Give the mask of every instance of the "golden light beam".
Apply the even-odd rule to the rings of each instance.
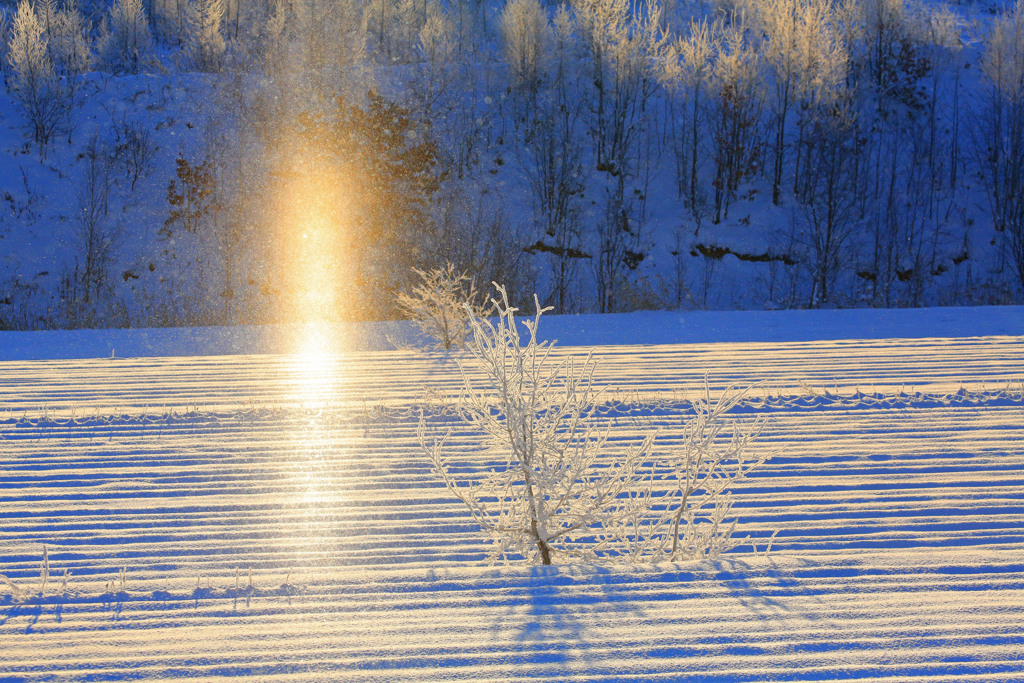
[[[277,197],[279,286],[283,289],[281,320],[289,322],[289,353],[285,378],[288,404],[298,410],[300,419],[294,430],[289,466],[291,499],[283,503],[304,521],[298,551],[304,562],[320,562],[332,544],[335,532],[329,519],[338,503],[337,460],[337,428],[331,414],[339,408],[337,397],[345,379],[340,374],[342,348],[336,327],[330,323],[346,318],[348,301],[346,297],[354,270],[346,253],[346,222],[350,216],[343,179],[313,151],[298,145],[285,156],[287,169],[278,175]]]
[[[347,307],[346,295],[354,273],[351,256],[346,248],[347,220],[351,212],[343,181],[338,172],[309,152],[298,150],[292,153],[293,158],[287,171],[279,174],[278,207],[279,224],[278,235],[281,281],[284,291],[284,319],[299,323],[344,320]]]

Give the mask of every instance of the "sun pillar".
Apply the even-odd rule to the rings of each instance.
[[[346,312],[346,290],[352,276],[351,259],[345,257],[345,194],[339,174],[323,162],[318,162],[315,153],[301,154],[283,175],[280,192],[281,216],[280,230],[282,282],[285,291],[286,317],[296,323],[317,323],[344,319]]]

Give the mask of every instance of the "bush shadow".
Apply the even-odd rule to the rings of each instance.
[[[609,568],[593,565],[530,566],[528,573],[516,574],[502,573],[507,593],[502,614],[491,629],[522,644],[543,645],[543,652],[534,653],[534,659],[540,655],[546,661],[568,661],[579,648],[587,643],[592,626],[612,621],[618,616],[643,617],[643,607],[630,589],[630,585]]]

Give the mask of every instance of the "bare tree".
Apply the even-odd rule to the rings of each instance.
[[[761,0],[755,4],[755,20],[765,35],[761,53],[770,76],[773,138],[771,175],[773,186],[773,203],[778,204],[781,197],[789,115],[795,104],[804,109],[810,103],[830,99],[834,90],[845,76],[846,52],[834,25],[832,4],[824,0]]]
[[[657,75],[668,45],[667,37],[660,27],[661,7],[652,0],[645,4],[642,11],[633,13],[627,0],[576,0],[573,4],[576,15],[576,28],[585,46],[592,76],[593,93],[591,131],[597,168],[607,170],[613,174],[627,172],[625,165],[634,138],[641,129],[639,119],[658,85]]]
[[[667,49],[660,77],[670,95],[684,98],[684,115],[681,126],[684,130],[677,139],[675,151],[677,182],[681,197],[688,184],[688,204],[692,209],[698,205],[698,167],[700,132],[703,107],[702,97],[708,85],[714,64],[714,56],[719,48],[720,25],[705,21],[691,21],[684,36],[676,39]]]
[[[485,320],[472,320],[473,338],[468,350],[485,374],[485,388],[479,390],[463,370],[468,395],[461,416],[472,428],[485,435],[488,474],[463,482],[452,470],[445,450],[446,438],[428,444],[425,421],[420,423],[420,441],[449,490],[464,503],[493,543],[492,561],[518,555],[536,563],[550,565],[561,555],[575,556],[587,550],[585,538],[594,535],[593,525],[633,513],[641,501],[629,491],[642,482],[641,466],[648,456],[653,440],[650,436],[615,466],[600,468],[597,458],[607,440],[588,424],[596,408],[592,383],[593,364],[589,359],[579,371],[569,362],[548,364],[550,345],[537,340],[537,325],[544,310],[539,307],[534,321],[526,321],[527,344],[521,344],[519,330],[503,289],[499,287],[497,326]]]
[[[391,37],[392,27],[398,16],[398,10],[395,0],[369,0],[364,7],[362,21],[362,27],[368,41],[372,41],[372,51],[390,60],[393,52]]]
[[[996,230],[1001,233],[1015,262],[1020,282],[1024,287],[1024,0],[1018,0],[1014,8],[994,21],[986,42],[982,63],[985,85],[982,102],[978,118],[979,162]]]
[[[722,437],[724,415],[742,396],[730,393],[713,403],[709,392],[694,404],[697,417],[687,425],[682,446],[657,455],[652,434],[613,455],[609,431],[598,427],[598,393],[593,381],[594,363],[591,357],[578,366],[570,359],[557,362],[550,359],[551,344],[537,340],[538,324],[544,308],[525,324],[527,338],[523,340],[503,288],[498,287],[497,322],[472,317],[473,338],[467,347],[473,361],[463,366],[464,397],[458,412],[471,431],[484,439],[484,450],[474,465],[456,463],[445,447],[450,433],[431,441],[425,418],[419,423],[419,441],[450,492],[465,504],[474,520],[492,541],[491,561],[522,558],[543,565],[568,560],[629,562],[692,559],[716,555],[735,545],[728,488],[766,458],[748,455],[749,445],[761,427],[759,421],[737,430],[727,442]],[[482,384],[472,378],[477,371],[483,374]]]
[[[129,120],[123,113],[120,119],[111,120],[115,138],[114,145],[114,155],[122,165],[130,180],[130,189],[133,193],[139,179],[150,172],[153,160],[158,149],[148,128],[140,122]]]
[[[280,78],[285,70],[287,55],[288,31],[291,15],[288,3],[284,0],[274,0],[266,19],[262,32],[261,53],[261,60],[264,73],[271,78]]]
[[[714,65],[713,55],[721,48],[721,25],[703,21],[691,23],[688,35],[677,44],[681,58],[684,82],[688,88],[691,102],[690,129],[690,169],[689,200],[690,208],[696,219],[699,208],[703,203],[702,197],[698,197],[698,153],[701,117],[704,106],[702,96],[712,77]]]
[[[552,32],[545,13],[538,0],[510,0],[506,5],[501,16],[501,28],[504,50],[504,56],[510,72],[510,79],[514,88],[526,92],[531,99],[535,97],[540,84],[540,79],[546,57],[546,52],[553,39]]]
[[[527,249],[534,253],[544,253],[550,263],[552,278],[552,292],[549,300],[561,314],[572,311],[579,262],[592,256],[585,251],[580,205],[586,179],[582,162],[582,152],[576,138],[576,123],[578,119],[578,108],[566,101],[555,107],[544,105],[535,129],[528,137],[520,156],[522,170],[529,183],[535,209],[535,220],[539,229],[538,240]]]
[[[76,218],[76,239],[79,262],[76,303],[79,310],[72,311],[73,323],[89,325],[95,323],[96,309],[100,302],[106,284],[118,233],[117,227],[109,217],[109,208],[111,184],[111,161],[109,152],[94,134],[86,147],[83,159],[85,164],[76,196],[77,211]]]
[[[448,262],[445,267],[426,271],[414,269],[420,281],[414,285],[408,293],[400,292],[397,297],[400,310],[416,323],[422,337],[436,347],[446,351],[462,348],[472,331],[470,324],[471,318],[487,316],[487,311],[482,302],[483,297],[476,287],[474,280],[464,272],[456,273],[454,265]]]
[[[714,223],[719,223],[728,213],[728,209],[742,180],[756,172],[760,154],[760,139],[757,128],[760,121],[761,83],[757,54],[745,38],[744,27],[735,24],[727,27],[715,64],[713,80],[714,96],[709,103],[712,108],[711,121],[711,133],[715,171],[714,182]]]
[[[799,0],[765,0],[755,5],[757,21],[766,36],[762,52],[766,65],[771,69],[774,140],[773,146],[772,193],[773,204],[779,205],[783,171],[783,162],[787,119],[796,97],[794,92],[800,54],[798,47]]]
[[[56,15],[54,28],[52,32],[51,45],[55,70],[64,79],[70,105],[74,105],[77,89],[77,79],[91,68],[93,61],[90,36],[91,30],[90,23],[79,10],[77,0],[67,0]]]
[[[12,41],[13,29],[13,16],[8,7],[0,8],[0,74],[2,74],[6,84],[8,71],[10,67],[9,54],[9,47]]]
[[[151,0],[151,5],[149,13],[153,18],[156,32],[161,39],[174,42],[180,46],[184,46],[189,39],[189,14],[191,10],[191,0]]]
[[[558,29],[550,35],[549,75],[543,78],[546,86],[542,92],[530,91],[523,93],[527,99],[525,114],[526,125],[516,147],[520,168],[529,185],[534,211],[535,241],[526,249],[531,253],[541,253],[550,265],[552,289],[546,300],[561,313],[571,312],[577,303],[579,263],[592,256],[586,250],[581,218],[583,194],[589,175],[584,164],[584,150],[579,137],[585,106],[579,98],[571,54],[568,17],[563,11],[558,18]]]
[[[804,182],[798,197],[806,232],[806,242],[812,279],[810,305],[815,306],[830,302],[834,296],[837,279],[853,260],[853,238],[859,226],[855,202],[855,193],[858,164],[861,158],[855,121],[849,109],[838,105],[804,113],[814,121],[804,136],[802,155],[805,163]]]
[[[304,100],[311,96],[322,102],[329,102],[339,94],[349,96],[366,90],[368,81],[363,67],[367,38],[362,19],[369,9],[357,0],[296,0],[275,3],[272,25],[268,26],[268,33],[279,31],[278,41],[288,48],[283,57],[290,51],[293,62],[289,65],[294,72],[289,76],[304,79],[306,83],[293,83],[290,87],[298,101],[291,106],[306,106]],[[309,89],[295,87],[305,84]]]
[[[422,59],[417,62],[416,76],[410,83],[409,89],[417,101],[416,106],[420,113],[420,122],[431,122],[438,118],[446,118],[447,110],[451,108],[448,101],[452,86],[458,74],[454,64],[455,48],[455,33],[454,25],[440,9],[429,13],[419,32],[417,46]]]
[[[201,71],[217,71],[221,66],[226,45],[221,32],[221,25],[225,10],[224,0],[190,0],[185,13],[186,21],[188,56],[194,66]]]
[[[10,82],[11,92],[26,114],[32,127],[34,140],[43,148],[66,118],[68,110],[65,94],[55,72],[46,35],[46,28],[28,0],[21,0],[13,22],[8,50],[8,58],[13,77]]]
[[[100,41],[100,52],[105,63],[114,70],[136,73],[152,51],[152,38],[147,17],[141,0],[116,0],[109,11]]]
[[[913,103],[917,96],[917,66],[915,53],[918,43],[915,34],[914,18],[906,0],[861,0],[860,5],[862,29],[865,46],[865,64],[870,85],[878,95],[878,106],[883,107],[889,102]]]
[[[625,298],[617,296],[646,255],[646,247],[641,237],[646,195],[644,170],[650,170],[650,148],[642,144],[653,113],[648,107],[659,86],[659,76],[669,42],[661,27],[661,7],[652,0],[635,12],[626,0],[576,0],[573,4],[575,15],[575,29],[580,39],[590,78],[583,81],[589,86],[582,94],[587,105],[585,118],[592,145],[596,184],[600,198],[596,211],[594,257],[590,264],[594,274],[598,307],[601,312],[617,310]]]

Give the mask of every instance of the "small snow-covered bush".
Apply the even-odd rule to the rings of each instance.
[[[471,463],[455,459],[446,447],[450,432],[433,439],[425,418],[419,422],[419,441],[450,492],[463,502],[492,543],[491,561],[523,558],[532,563],[550,564],[570,559],[617,562],[658,562],[713,557],[739,544],[732,537],[730,486],[766,460],[766,456],[750,455],[748,447],[764,424],[758,420],[734,427],[728,440],[724,415],[742,399],[743,392],[728,391],[715,401],[709,391],[693,404],[697,415],[684,426],[682,446],[658,452],[653,432],[630,447],[611,453],[608,428],[598,428],[599,397],[593,383],[594,362],[591,356],[578,365],[572,358],[556,361],[550,357],[551,343],[538,341],[537,327],[544,308],[524,324],[528,336],[524,341],[503,287],[498,287],[499,298],[491,300],[497,313],[496,323],[478,316],[471,317],[472,339],[467,346],[474,368],[483,372],[482,381],[471,376],[469,364],[461,364],[465,392],[458,413],[469,429],[483,437],[484,451]]]
[[[436,347],[445,350],[463,347],[471,331],[470,318],[485,316],[487,311],[480,302],[481,297],[472,278],[464,273],[456,273],[453,265],[449,262],[445,267],[427,271],[415,270],[420,280],[408,293],[398,293],[398,306],[418,327],[421,335]]]

